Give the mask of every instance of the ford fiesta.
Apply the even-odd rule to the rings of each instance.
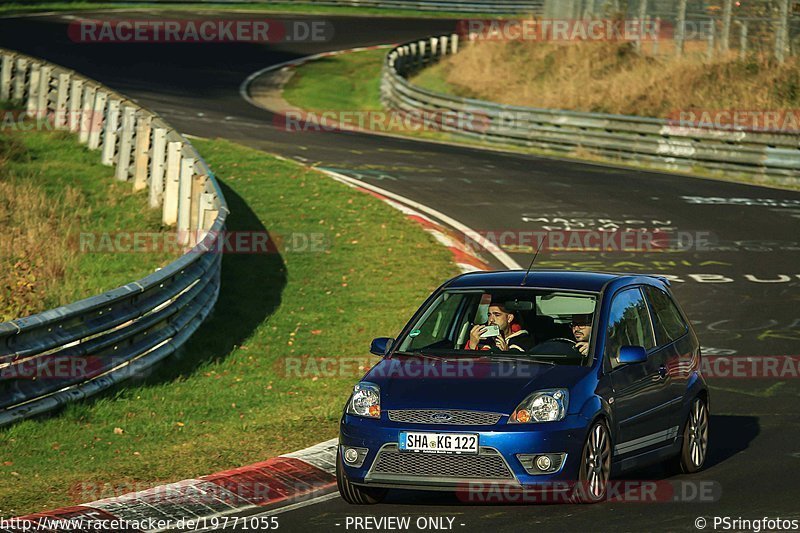
[[[700,348],[695,332],[672,296],[667,280],[658,277],[587,272],[510,271],[466,274],[450,280],[432,294],[395,339],[375,338],[370,352],[383,357],[354,388],[342,415],[337,460],[337,478],[340,495],[351,504],[379,503],[390,488],[461,491],[500,485],[505,490],[563,492],[570,501],[595,502],[605,499],[611,475],[661,461],[680,472],[693,473],[704,465],[708,446],[709,392],[700,370]]]

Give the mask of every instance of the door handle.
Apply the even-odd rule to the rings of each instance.
[[[658,372],[661,379],[665,379],[667,377],[668,371],[666,366],[665,365],[661,365]]]

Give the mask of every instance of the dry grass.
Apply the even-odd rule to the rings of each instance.
[[[631,43],[598,42],[561,44],[514,41],[481,41],[468,46],[460,53],[421,73],[414,81],[430,88],[441,88],[443,81],[455,94],[516,105],[659,117],[664,117],[677,110],[692,108],[717,109],[779,109],[796,108],[800,102],[800,64],[795,57],[781,65],[756,56],[741,60],[733,56],[706,63],[703,52],[695,49],[682,58],[664,55],[636,54]],[[665,52],[668,43],[662,43],[661,51]]]
[[[70,244],[70,236],[74,236],[78,230],[78,220],[72,213],[85,207],[84,199],[80,191],[67,185],[59,195],[49,195],[36,184],[12,178],[0,178],[0,225],[3,229],[0,236],[0,321],[8,320],[43,310],[42,306],[56,290],[63,280],[68,265],[77,261],[77,248]],[[14,138],[1,138],[0,143],[0,176],[7,176],[4,168],[8,161],[25,157],[25,151]],[[57,240],[53,235],[62,235]]]

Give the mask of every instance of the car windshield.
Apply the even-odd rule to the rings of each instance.
[[[430,355],[483,355],[498,357],[541,358],[572,363],[580,362],[591,343],[593,318],[597,300],[597,294],[543,289],[488,289],[448,290],[441,293],[424,309],[406,335],[398,339],[397,350],[403,353],[422,353]]]

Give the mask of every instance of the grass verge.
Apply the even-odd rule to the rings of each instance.
[[[227,141],[197,141],[193,142],[219,176],[231,210],[229,231],[256,231],[267,228],[274,239],[300,243],[278,254],[245,254],[224,256],[221,295],[212,318],[200,328],[179,356],[159,366],[154,373],[93,400],[68,405],[56,416],[25,421],[0,431],[0,516],[12,516],[96,499],[258,461],[336,436],[341,409],[353,384],[377,359],[367,353],[371,338],[395,334],[430,291],[457,272],[448,251],[400,213],[371,196],[353,190],[317,172]],[[322,251],[309,251],[303,246],[302,235],[326,243]]]
[[[146,191],[133,192],[131,184],[114,180],[112,168],[100,164],[98,152],[92,152],[79,145],[75,137],[63,132],[25,130],[27,125],[15,123],[21,127],[0,129],[0,222],[4,230],[0,236],[0,321],[11,320],[101,293],[145,276],[176,258],[178,254],[96,253],[81,253],[80,233],[97,234],[119,232],[162,232],[160,210],[148,209]]]

